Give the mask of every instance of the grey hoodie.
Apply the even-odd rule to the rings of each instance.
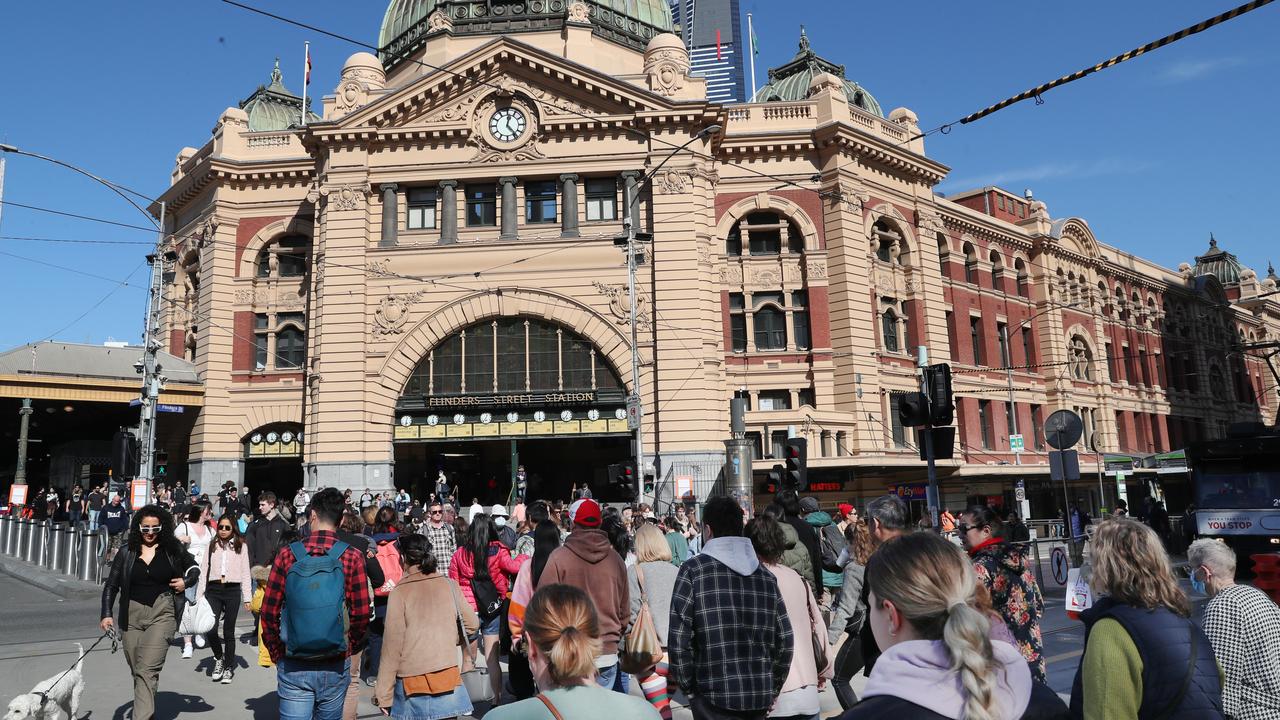
[[[597,611],[602,641],[602,656],[615,655],[622,635],[630,624],[630,599],[627,570],[623,560],[613,548],[603,530],[576,527],[562,546],[551,553],[539,581],[539,586],[555,583],[564,583],[581,589],[590,597]]]

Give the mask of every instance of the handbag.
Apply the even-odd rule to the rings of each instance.
[[[821,676],[826,672],[830,664],[826,639],[818,630],[813,616],[811,591],[806,586],[806,607],[809,617],[811,646],[812,645],[817,674]]]
[[[207,633],[213,629],[215,622],[215,616],[209,603],[205,597],[201,596],[194,604],[185,608],[178,629],[178,634],[187,635],[199,635]]]
[[[462,671],[461,678],[472,703],[484,702],[491,703],[493,699],[493,692],[487,664],[477,664],[477,652],[471,651],[471,646],[466,635],[459,604],[459,595],[456,589],[451,586],[455,608],[456,623],[459,635],[459,666]]]
[[[638,563],[635,569],[641,592],[641,605],[635,622],[623,642],[622,650],[619,654],[619,660],[622,671],[631,674],[640,674],[655,666],[662,659],[663,651],[645,595],[643,573]]]

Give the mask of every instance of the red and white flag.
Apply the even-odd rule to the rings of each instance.
[[[312,66],[309,50],[309,44],[307,44],[305,51],[305,70],[304,85],[309,86],[310,82]]]

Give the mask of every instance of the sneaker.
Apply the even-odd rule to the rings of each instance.
[[[220,660],[216,660],[214,668],[211,677],[212,682],[219,682],[223,677],[226,671],[224,668],[223,661],[219,659]]]
[[[194,642],[196,647],[201,648],[205,648],[207,644],[206,640],[204,636],[199,634],[195,636]]]
[[[193,650],[192,645],[188,644],[184,646],[181,657],[184,659],[189,659],[193,657]]]
[[[229,667],[224,670],[224,671],[221,677],[221,684],[231,684],[233,680],[234,671]]]

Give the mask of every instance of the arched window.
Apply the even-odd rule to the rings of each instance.
[[[254,369],[259,371],[274,370],[297,370],[304,366],[306,355],[306,327],[305,314],[298,312],[283,312],[279,313],[259,313],[254,315]]]
[[[909,265],[909,250],[903,234],[900,230],[884,219],[880,219],[873,225],[873,237],[875,241],[875,257],[882,262],[889,263],[895,262],[900,265]]]
[[[944,279],[949,277],[948,267],[950,260],[950,254],[949,245],[946,238],[943,234],[939,233],[937,237],[937,243],[941,275]]]
[[[266,245],[258,254],[256,276],[260,278],[279,277],[301,277],[305,273],[310,244],[307,237],[300,235],[286,235]]]
[[[887,352],[900,352],[901,348],[899,337],[899,331],[898,320],[895,313],[892,309],[886,309],[882,315],[882,330],[884,347]]]
[[[992,275],[992,285],[993,289],[999,292],[1005,292],[1002,259],[997,251],[992,250],[989,257],[992,267],[991,273]]]
[[[1016,276],[1017,294],[1024,298],[1029,297],[1028,284],[1028,275],[1025,263],[1021,258],[1017,258],[1014,263],[1014,268]]]
[[[970,284],[979,285],[977,259],[976,252],[971,244],[966,242],[962,248],[965,264],[965,281]]]
[[[781,292],[753,293],[753,305],[754,343],[757,350],[782,350],[787,348],[787,337],[786,316]]]
[[[756,211],[748,214],[737,222],[730,230],[726,238],[726,256],[739,256],[743,254],[745,237],[747,253],[752,256],[767,255],[776,255],[782,253],[802,253],[805,247],[804,236],[795,222],[775,212],[767,211]]]
[[[571,330],[541,319],[518,317],[504,317],[474,324],[449,336],[436,345],[414,370],[405,388],[405,395],[445,395],[510,392],[565,392],[607,390],[620,390],[622,385],[616,373],[589,341]]]

